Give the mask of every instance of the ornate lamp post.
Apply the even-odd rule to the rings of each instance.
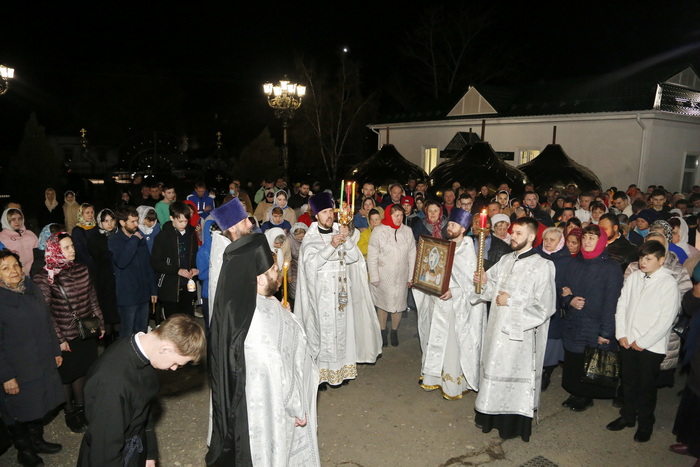
[[[9,84],[9,80],[14,79],[14,69],[0,64],[0,95],[4,94],[8,90]]]
[[[306,86],[300,85],[281,79],[278,85],[267,83],[263,85],[263,90],[267,97],[268,103],[275,111],[275,117],[282,119],[283,135],[283,148],[282,152],[284,172],[284,178],[288,177],[289,162],[288,151],[288,141],[287,136],[288,120],[294,117],[294,111],[299,108],[306,91]]]

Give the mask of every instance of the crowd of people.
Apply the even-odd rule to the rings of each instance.
[[[647,442],[653,433],[657,388],[672,386],[679,371],[690,371],[673,429],[678,441],[670,450],[700,458],[700,312],[700,260],[698,226],[700,187],[684,195],[656,187],[581,191],[574,185],[537,194],[529,184],[517,198],[509,185],[429,187],[422,179],[390,184],[382,196],[372,182],[363,183],[353,201],[316,184],[266,180],[248,191],[232,179],[228,193],[216,195],[199,180],[184,198],[172,185],[137,179],[113,206],[97,208],[68,190],[60,207],[55,188],[45,190],[45,204],[35,213],[36,233],[28,227],[22,206],[10,201],[2,214],[0,237],[0,378],[7,396],[1,403],[0,451],[15,445],[21,465],[41,465],[39,454],[60,452],[61,445],[43,440],[43,425],[62,409],[68,430],[85,434],[78,465],[140,465],[157,460],[157,447],[148,408],[159,389],[153,369],[176,369],[207,354],[212,403],[207,465],[320,465],[315,417],[317,391],[346,384],[358,376],[357,364],[375,363],[386,347],[399,347],[398,331],[403,316],[416,312],[421,352],[420,387],[453,401],[476,391],[475,424],[486,433],[496,429],[501,437],[529,440],[541,392],[548,389],[553,372],[562,367],[562,386],[570,396],[561,405],[582,413],[598,400],[609,398],[621,413],[605,427],[613,432],[636,426],[634,441]],[[599,382],[587,374],[591,357],[613,354],[621,367],[613,384]],[[451,271],[440,258],[421,255],[427,240],[453,247]],[[106,424],[96,407],[107,407],[121,423]],[[129,397],[132,407],[119,407],[115,400],[133,393],[135,384],[146,389]],[[439,285],[439,294],[417,283]],[[138,420],[128,418],[139,409]]]

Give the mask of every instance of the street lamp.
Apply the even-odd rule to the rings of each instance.
[[[287,130],[288,126],[288,120],[294,117],[294,111],[299,108],[306,91],[306,86],[296,84],[292,83],[287,80],[280,80],[279,84],[265,83],[263,86],[263,91],[267,97],[268,103],[275,111],[275,117],[282,119],[283,135],[283,148],[282,152],[284,172],[284,177],[287,178],[289,166]]]
[[[14,69],[4,65],[0,65],[0,95],[4,94],[7,90],[9,86],[9,80],[14,79]]]

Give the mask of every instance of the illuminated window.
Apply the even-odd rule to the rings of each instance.
[[[521,149],[519,150],[520,156],[520,164],[523,164],[528,162],[532,160],[537,157],[540,153],[541,151],[538,149]]]
[[[690,192],[692,188],[696,183],[696,177],[698,165],[698,160],[700,156],[696,155],[686,155],[684,168],[683,173],[682,184],[681,191],[685,193]]]
[[[423,161],[423,168],[425,172],[429,174],[435,167],[438,163],[439,150],[436,146],[431,148],[424,148]]]

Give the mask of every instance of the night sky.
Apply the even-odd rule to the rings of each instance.
[[[0,62],[16,68],[16,76],[8,93],[0,98],[0,151],[15,149],[30,111],[35,111],[49,134],[72,134],[98,117],[101,108],[107,113],[126,98],[118,91],[136,82],[147,83],[144,93],[153,88],[154,107],[167,100],[171,87],[181,93],[189,120],[152,122],[152,128],[195,134],[198,129],[225,126],[240,138],[247,138],[275,120],[260,91],[264,81],[276,81],[285,73],[295,80],[294,54],[319,62],[332,61],[340,48],[349,47],[349,58],[361,62],[366,93],[387,86],[389,76],[404,76],[410,85],[411,70],[397,70],[397,51],[407,31],[416,24],[425,6],[411,6],[404,2],[342,2],[306,3],[284,2],[190,2],[194,6],[152,6],[153,2],[97,2],[87,7],[71,2],[17,2],[3,7],[0,31]],[[543,2],[443,2],[447,8],[492,6],[495,22],[481,37],[481,44],[496,44],[517,54],[517,66],[509,81],[520,82],[595,74],[613,71],[640,63],[672,59],[698,63],[700,11],[699,2],[558,2],[555,7],[534,6]],[[394,104],[385,100],[380,105],[380,114],[392,113]],[[130,127],[132,122],[116,121],[112,124]]]

